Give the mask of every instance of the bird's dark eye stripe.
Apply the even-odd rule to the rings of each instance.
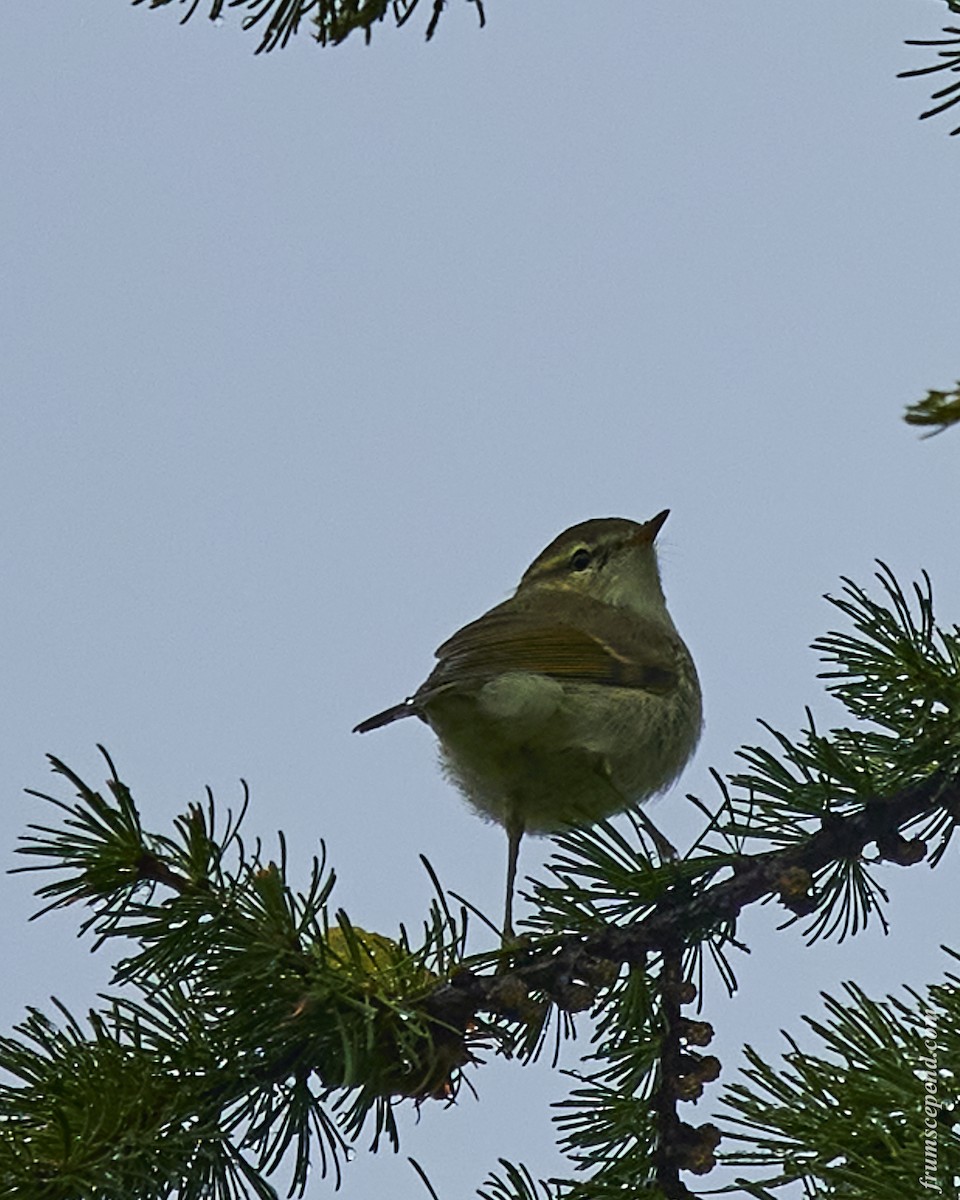
[[[583,547],[576,550],[571,557],[569,561],[570,568],[575,571],[581,571],[590,566],[593,557],[589,549]]]

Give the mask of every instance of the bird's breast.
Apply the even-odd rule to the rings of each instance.
[[[427,719],[439,738],[444,769],[478,811],[504,824],[516,813],[529,831],[543,831],[598,820],[662,790],[676,777],[695,745],[700,729],[699,696],[683,686],[666,697],[632,689],[566,682],[526,672],[509,672],[488,681],[473,692],[452,691],[430,702]]]

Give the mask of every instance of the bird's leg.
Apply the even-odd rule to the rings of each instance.
[[[677,850],[651,819],[643,810],[640,805],[634,804],[631,808],[646,831],[652,839],[661,859],[674,860],[680,858]],[[620,797],[620,793],[612,780],[609,765],[604,758],[600,758],[596,764],[598,773],[610,788]]]
[[[512,921],[513,898],[520,845],[524,830],[522,822],[515,817],[511,817],[506,824],[506,829],[508,837],[508,854],[505,909],[502,938],[505,944],[512,941],[514,937]]]

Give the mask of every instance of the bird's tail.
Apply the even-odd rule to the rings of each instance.
[[[353,733],[366,733],[403,718],[418,715],[418,711],[410,698],[404,701],[368,718],[360,723],[353,729]]]

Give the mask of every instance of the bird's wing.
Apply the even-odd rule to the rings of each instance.
[[[554,619],[522,609],[509,600],[460,630],[437,650],[438,665],[420,691],[434,693],[439,688],[479,682],[508,671],[526,671],[562,680],[625,688],[634,688],[660,694],[670,692],[677,684],[677,641],[660,624],[633,616],[628,623],[614,608],[584,598],[565,617]]]

